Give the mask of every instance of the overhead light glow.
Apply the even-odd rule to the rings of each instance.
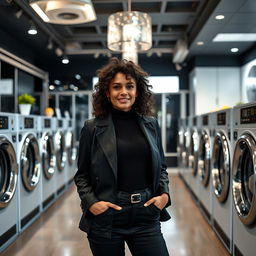
[[[256,41],[256,33],[219,33],[214,37],[213,42],[243,42],[252,41]]]
[[[63,56],[62,61],[63,64],[68,64],[69,62],[69,60],[67,56]]]
[[[196,44],[200,46],[205,44],[204,43],[203,41],[202,41],[198,41]]]
[[[235,53],[239,51],[239,49],[237,48],[231,48],[231,52]]]
[[[225,16],[223,15],[219,15],[215,16],[216,21],[217,20],[221,20],[225,18]]]
[[[80,74],[76,74],[75,77],[78,81],[79,80],[81,79],[81,75]]]
[[[34,24],[31,24],[31,25],[28,31],[28,34],[32,35],[36,35],[37,34],[37,30]]]

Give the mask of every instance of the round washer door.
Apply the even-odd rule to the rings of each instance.
[[[213,145],[212,158],[213,167],[212,170],[212,178],[214,193],[218,200],[222,203],[227,199],[228,194],[229,190],[230,176],[230,155],[227,137],[226,136],[222,131],[221,131],[216,134]]]
[[[254,138],[249,134],[243,134],[238,140],[235,147],[234,153],[232,173],[233,173],[233,197],[234,201],[235,209],[241,221],[246,225],[251,225],[256,219],[256,142]]]
[[[193,169],[192,170],[192,174],[195,176],[197,173],[197,168],[198,156],[198,152],[199,136],[197,131],[192,131],[194,132],[191,132],[190,142],[189,149],[189,168]]]
[[[63,133],[64,132],[58,131],[55,135],[55,142],[56,158],[57,166],[59,171],[63,171],[66,163],[66,159],[65,144],[65,137]]]
[[[209,183],[210,173],[210,168],[211,154],[210,139],[208,133],[205,131],[203,131],[201,136],[200,139],[199,145],[198,160],[198,169],[199,177],[202,183],[205,187],[207,187]]]
[[[20,165],[22,178],[25,189],[29,191],[33,191],[36,187],[39,181],[40,177],[40,158],[39,147],[38,142],[36,138],[33,134],[29,134],[25,139],[22,147]]]
[[[75,144],[74,135],[72,131],[67,131],[66,134],[66,138],[65,142],[66,144],[67,160],[68,158],[69,165],[72,165],[76,159],[76,156],[77,152],[75,146]]]
[[[44,174],[47,179],[49,179],[53,176],[54,172],[54,168],[56,163],[56,159],[54,153],[55,153],[54,146],[53,138],[51,134],[47,132],[47,133],[43,135],[42,146],[42,166]]]
[[[4,137],[0,137],[0,208],[5,208],[10,202],[14,195],[17,186],[18,170],[16,155],[15,150],[12,144],[8,139]]]

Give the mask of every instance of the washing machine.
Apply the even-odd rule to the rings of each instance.
[[[55,171],[56,161],[55,150],[54,146],[53,119],[49,117],[43,116],[39,116],[39,124],[40,138],[39,142],[41,159],[42,175],[41,181],[42,183],[42,210],[45,210],[55,201],[56,197],[57,180]]]
[[[40,180],[41,176],[41,160],[39,146],[38,116],[34,116],[32,115],[28,116],[22,115],[17,116],[19,120],[18,139],[18,148],[17,146],[19,169],[19,183],[18,181],[19,195],[18,205],[19,211],[19,232],[23,231],[39,217],[41,212],[42,192],[42,184]]]
[[[53,118],[53,125],[56,130],[55,129],[54,136],[54,142],[56,161],[55,171],[56,179],[56,194],[57,196],[62,195],[66,188],[66,184],[67,170],[65,167],[67,158],[66,157],[65,135],[66,130],[65,129],[65,119],[63,118]]]
[[[232,169],[232,185],[233,207],[233,255],[238,256],[238,255],[253,256],[256,254],[256,102],[250,103],[240,106],[235,107],[233,110],[234,123],[233,138],[233,143],[234,149]]]
[[[232,148],[231,136],[233,127],[232,126],[232,109],[225,109],[214,113],[215,130],[215,134],[213,143],[212,154],[212,172],[211,170],[212,178],[213,194],[212,198],[213,202],[213,227],[215,231],[224,245],[231,254],[232,250],[232,204],[231,181]]]
[[[182,157],[183,175],[186,187],[189,189],[190,189],[189,182],[189,153],[190,139],[190,135],[189,118],[187,117],[183,120],[185,120],[184,124],[184,128],[183,145]]]
[[[206,219],[211,226],[212,222],[212,193],[211,170],[211,165],[212,149],[214,128],[213,123],[213,113],[207,113],[200,116],[198,122],[199,127],[201,132],[199,137],[198,160],[198,168],[199,190],[199,196],[198,200],[199,200],[200,209]]]
[[[190,187],[191,191],[192,194],[196,202],[198,202],[199,192],[199,185],[198,170],[198,158],[199,138],[199,133],[200,133],[198,125],[198,117],[196,116],[192,116],[194,117],[189,117],[189,126],[190,130],[189,134],[190,136],[189,140],[188,159],[188,183]]]
[[[185,120],[183,119],[179,119],[178,122],[179,129],[178,136],[177,155],[178,153],[178,172],[181,178],[184,179],[184,173],[183,168],[182,155],[184,148],[184,142],[185,125]]]
[[[66,129],[65,138],[65,142],[67,158],[67,161],[65,166],[66,170],[66,183],[68,186],[72,184],[74,175],[75,175],[76,169],[77,149],[75,143],[75,134],[74,130],[73,121],[72,119],[65,119],[65,131]]]
[[[4,113],[0,113],[0,252],[4,250],[12,241],[14,241],[18,234],[18,178],[17,150],[17,116],[14,114]]]

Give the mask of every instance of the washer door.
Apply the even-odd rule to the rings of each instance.
[[[198,152],[199,136],[197,131],[193,131],[191,134],[190,140],[189,151],[189,168],[193,169],[192,170],[192,174],[195,176],[197,173],[197,168],[198,156]]]
[[[69,164],[70,165],[72,165],[76,159],[76,156],[77,152],[75,146],[74,136],[73,132],[69,131],[66,134],[66,141],[65,139],[66,144],[66,148],[67,156]]]
[[[64,134],[60,131],[58,131],[55,135],[55,140],[56,152],[56,156],[57,166],[59,171],[63,171],[65,166],[66,160],[65,143],[65,138]]]
[[[241,221],[246,225],[250,225],[255,221],[256,217],[256,143],[254,138],[249,134],[243,134],[238,140],[235,147],[234,153],[232,173],[233,173],[233,196],[235,208],[238,215]]]
[[[56,159],[54,153],[55,153],[54,148],[54,144],[52,135],[50,133],[46,133],[43,137],[42,144],[42,167],[46,178],[49,179],[53,176],[54,172],[54,168],[56,163]]]
[[[16,155],[15,150],[13,147],[12,143],[4,137],[0,137],[0,208],[5,208],[10,202],[14,195],[16,188],[17,184],[18,170]]]
[[[210,139],[208,133],[205,131],[203,131],[202,135],[201,135],[199,144],[198,161],[198,169],[199,177],[202,183],[205,187],[207,187],[209,183],[210,173],[210,162],[211,156]]]
[[[21,154],[21,158],[20,165],[22,178],[25,189],[29,191],[33,191],[37,185],[39,181],[40,177],[40,160],[39,147],[38,142],[36,138],[33,134],[29,134],[25,139],[22,147]]]
[[[218,132],[215,137],[213,145],[212,159],[213,163],[212,175],[213,187],[215,196],[218,198],[219,202],[224,203],[227,198],[229,189],[230,177],[230,156],[227,138],[223,132]]]

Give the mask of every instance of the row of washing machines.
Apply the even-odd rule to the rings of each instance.
[[[65,190],[72,182],[76,167],[76,148],[72,120],[61,118],[51,118],[43,116],[27,116],[16,114],[0,113],[0,252],[6,248],[16,238],[18,234],[22,232],[39,217],[41,213],[49,207]]]
[[[252,256],[256,255],[256,147],[256,103],[249,103],[232,108],[201,115],[186,119],[180,120],[179,143],[178,149],[179,157],[179,170],[180,174],[202,212],[231,255],[239,255]]]

